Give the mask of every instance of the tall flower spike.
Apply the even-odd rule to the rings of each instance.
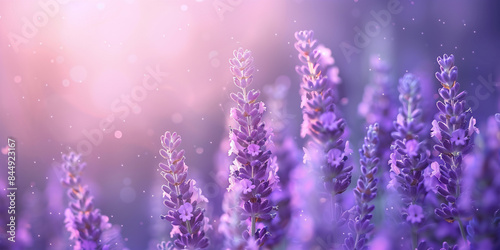
[[[431,134],[434,138],[436,142],[435,148],[440,154],[441,162],[439,162],[440,174],[439,182],[443,185],[437,186],[437,192],[444,200],[440,208],[435,209],[435,213],[449,222],[458,221],[463,240],[467,241],[461,215],[470,208],[466,207],[460,207],[459,201],[461,193],[462,179],[462,160],[464,155],[471,151],[473,144],[473,139],[478,130],[475,126],[475,120],[471,115],[471,110],[466,107],[466,100],[467,93],[464,91],[460,92],[460,84],[456,82],[457,76],[457,68],[454,64],[454,55],[449,56],[445,55],[437,58],[441,71],[436,73],[436,77],[440,82],[443,87],[438,91],[442,99],[436,103],[439,111],[438,118],[433,121],[433,131]]]
[[[173,226],[174,242],[163,242],[157,246],[160,249],[202,249],[208,247],[209,241],[205,235],[206,225],[207,222],[204,216],[205,210],[200,207],[200,203],[207,202],[206,198],[202,195],[200,190],[196,187],[194,180],[187,178],[188,171],[188,167],[185,163],[184,150],[177,150],[182,140],[179,135],[167,131],[161,138],[162,149],[159,152],[165,162],[159,163],[162,177],[167,181],[167,185],[163,185],[162,188],[165,197],[164,204],[169,210],[166,216],[161,216],[161,218],[171,222]]]
[[[349,221],[349,226],[355,235],[355,239],[350,232],[344,242],[344,249],[365,249],[369,238],[367,236],[374,228],[373,222],[371,224],[372,212],[376,206],[370,204],[377,195],[377,186],[378,180],[375,176],[378,170],[379,159],[376,154],[379,141],[378,135],[379,131],[379,127],[377,123],[374,124],[369,126],[366,137],[364,139],[364,143],[359,151],[360,155],[361,174],[358,180],[357,185],[354,191],[356,202],[353,214],[353,218]]]
[[[290,117],[286,111],[287,103],[286,98],[291,84],[288,78],[282,76],[277,79],[275,85],[266,86],[264,90],[268,97],[267,102],[268,112],[265,117],[266,124],[271,125],[274,133],[273,140],[275,147],[274,153],[276,161],[279,167],[280,190],[274,190],[270,197],[271,202],[278,207],[275,218],[268,224],[268,229],[272,233],[264,246],[271,249],[277,247],[288,239],[296,239],[293,234],[302,234],[305,232],[298,227],[291,229],[290,227],[295,216],[294,212],[302,209],[303,217],[308,214],[300,207],[294,206],[293,200],[303,198],[298,196],[298,193],[291,190],[294,183],[292,174],[296,171],[298,167],[302,166],[300,152],[290,132]]]
[[[392,142],[391,133],[394,131],[393,122],[396,117],[398,112],[397,105],[396,93],[394,93],[395,85],[391,79],[390,74],[390,65],[386,62],[377,57],[372,56],[370,62],[370,66],[372,73],[370,83],[365,86],[362,101],[358,107],[358,112],[365,120],[367,125],[369,124],[378,123],[380,131],[379,136],[380,143],[377,155],[381,161],[385,162],[389,159],[391,142]],[[387,168],[385,163],[380,166],[383,169],[382,173],[387,173]]]
[[[464,161],[468,163],[464,179],[465,185],[469,185],[473,191],[472,196],[474,197],[473,206],[475,212],[473,218],[467,227],[468,239],[470,243],[471,249],[500,249],[500,238],[497,236],[500,235],[500,208],[497,203],[500,199],[500,176],[498,173],[500,170],[500,119],[495,119],[495,116],[490,116],[487,121],[486,130],[480,138],[482,143],[477,143],[485,148],[476,147],[473,155],[468,155]],[[495,115],[500,118],[500,113]]]
[[[81,174],[86,164],[81,162],[80,155],[72,152],[67,155],[62,156],[63,162],[61,166],[64,172],[64,176],[61,181],[63,185],[68,188],[68,196],[70,199],[69,207],[65,211],[65,222],[67,230],[70,232],[70,240],[75,240],[74,249],[109,249],[111,246],[105,243],[102,236],[104,231],[110,229],[111,225],[107,216],[101,214],[99,209],[94,208],[93,202],[93,198],[90,194],[87,187],[81,185]]]
[[[389,163],[391,169],[394,185],[401,197],[404,210],[403,215],[403,219],[409,222],[412,229],[412,247],[415,248],[418,246],[417,228],[423,224],[423,202],[427,192],[424,183],[424,171],[429,164],[428,159],[428,151],[425,147],[425,142],[418,137],[424,127],[422,120],[422,110],[420,106],[421,98],[419,80],[413,75],[407,72],[399,81],[398,89],[400,94],[399,99],[402,105],[394,125],[395,130],[392,134],[394,141],[392,147],[392,151]]]
[[[265,108],[264,103],[256,101],[261,92],[248,88],[253,79],[253,58],[250,51],[240,48],[233,53],[234,58],[230,59],[230,69],[233,74],[233,82],[241,90],[236,93],[231,93],[231,98],[236,102],[237,106],[231,109],[231,116],[237,123],[237,127],[230,130],[230,143],[232,148],[230,152],[234,153],[236,157],[231,168],[229,180],[229,192],[238,192],[241,201],[238,208],[244,221],[249,221],[249,228],[243,232],[244,239],[260,246],[264,244],[269,235],[266,227],[258,228],[258,222],[271,220],[275,215],[269,197],[273,190],[277,188],[279,180],[277,176],[277,166],[271,162],[271,149],[273,145],[271,139],[272,134],[267,129],[262,119]]]
[[[334,102],[334,94],[332,88],[329,88],[324,74],[318,70],[321,54],[315,49],[316,41],[313,37],[313,31],[300,31],[295,33],[296,40],[295,47],[299,53],[299,60],[304,64],[300,66],[296,66],[297,73],[302,76],[301,90],[302,96],[302,102],[301,106],[304,120],[302,126],[302,137],[309,136],[311,142],[306,150],[306,159],[311,159],[308,164],[320,169],[326,190],[334,196],[344,192],[351,183],[351,176],[352,166],[344,166],[347,158],[345,143],[341,137],[344,135],[345,125],[344,119],[338,116]],[[307,154],[314,154],[318,153],[317,157]]]

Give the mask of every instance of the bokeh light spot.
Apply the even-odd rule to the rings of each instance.
[[[126,203],[130,203],[134,201],[136,197],[136,190],[131,187],[125,187],[121,189],[120,193],[120,197],[122,201],[122,202]]]
[[[81,83],[82,82],[86,79],[87,75],[87,70],[82,66],[74,66],[70,71],[70,76],[73,81]]]
[[[68,79],[64,79],[62,82],[62,84],[64,87],[68,87],[70,85],[70,81]]]

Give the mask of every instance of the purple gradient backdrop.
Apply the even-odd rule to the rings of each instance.
[[[407,71],[413,72],[423,81],[433,85],[434,89],[425,89],[425,102],[434,103],[438,83],[433,77],[437,69],[436,56],[453,52],[460,70],[459,81],[479,102],[474,114],[481,128],[487,116],[499,111],[499,89],[494,87],[487,97],[479,97],[485,90],[476,91],[481,84],[480,78],[491,79],[489,87],[499,81],[500,69],[498,62],[500,55],[499,4],[493,1],[401,1],[402,13],[392,15],[390,25],[380,27],[380,32],[348,60],[340,49],[342,41],[354,45],[355,27],[364,28],[374,18],[369,13],[386,9],[388,1],[262,0],[251,1],[195,0],[189,1],[67,1],[56,2],[49,10],[37,1],[0,1],[0,141],[0,147],[5,147],[9,136],[17,140],[17,179],[20,214],[31,214],[35,208],[28,206],[28,200],[51,200],[44,203],[67,205],[57,190],[47,197],[45,191],[57,177],[54,162],[60,162],[61,154],[76,150],[88,140],[83,131],[96,132],[103,119],[115,113],[112,132],[103,134],[102,139],[92,147],[84,158],[88,165],[83,177],[96,197],[96,204],[110,219],[113,224],[122,225],[122,233],[130,249],[144,249],[157,236],[150,229],[160,216],[150,205],[161,204],[160,176],[157,171],[159,138],[166,130],[177,131],[182,137],[191,176],[195,178],[210,200],[209,214],[220,216],[220,202],[225,188],[216,184],[213,159],[226,132],[225,118],[228,114],[229,93],[234,91],[228,61],[234,48],[242,47],[252,50],[257,70],[254,87],[262,89],[266,85],[273,84],[279,76],[286,75],[292,81],[287,110],[293,118],[292,130],[298,137],[301,118],[298,92],[300,80],[294,71],[297,62],[293,33],[298,30],[313,29],[319,41],[331,49],[342,78],[341,96],[346,97],[342,110],[351,129],[351,140],[356,148],[360,145],[363,132],[362,121],[357,112],[363,88],[370,78],[369,60],[372,54],[391,63],[394,83]],[[152,91],[141,87],[146,74],[157,67],[166,74]],[[34,225],[26,232],[33,246],[53,243]],[[38,220],[61,220],[63,209],[54,204],[51,213],[39,213]],[[141,97],[133,107],[126,105],[122,95]],[[213,6],[225,1],[231,9],[222,14]],[[2,153],[0,166],[6,166],[6,156]],[[6,171],[0,171],[1,178],[7,175]]]

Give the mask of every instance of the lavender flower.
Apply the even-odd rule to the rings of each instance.
[[[446,242],[443,242],[442,246],[440,250],[457,250],[460,248],[456,245],[450,245]]]
[[[416,223],[420,223],[424,217],[423,210],[423,209],[421,206],[412,204],[412,205],[409,206],[407,210],[408,215],[407,216],[407,221],[408,221],[415,224]]]
[[[160,218],[170,221],[174,227],[173,232],[175,240],[173,242],[163,242],[157,246],[160,249],[170,249],[177,248],[182,249],[186,248],[193,249],[200,249],[205,248],[209,245],[209,241],[205,234],[206,226],[207,222],[204,216],[204,210],[199,206],[201,202],[206,202],[206,198],[200,194],[200,190],[195,185],[195,181],[187,178],[188,167],[185,163],[184,151],[177,149],[181,142],[181,137],[175,133],[167,132],[161,136],[162,149],[160,149],[160,155],[167,161],[164,163],[160,163],[161,174],[168,184],[162,186],[165,198],[164,204],[169,210],[167,215]]]
[[[62,169],[65,174],[61,181],[63,185],[68,188],[68,196],[70,199],[69,207],[65,211],[65,222],[67,230],[70,232],[70,239],[75,241],[74,249],[109,249],[110,245],[104,243],[102,235],[104,231],[110,229],[111,225],[107,216],[101,214],[99,209],[94,208],[93,202],[93,198],[90,194],[87,187],[81,185],[81,174],[86,164],[81,162],[79,154],[72,152],[70,154],[61,156],[63,160]]]
[[[354,218],[350,220],[348,225],[355,234],[355,238],[349,233],[344,243],[344,249],[367,249],[366,242],[367,244],[368,239],[367,235],[373,231],[374,226],[371,220],[373,216],[372,212],[376,206],[370,204],[375,198],[377,194],[377,186],[378,180],[375,176],[378,170],[379,159],[376,155],[379,140],[378,136],[379,130],[378,124],[376,122],[374,125],[370,125],[362,147],[359,151],[360,155],[361,174],[357,182],[357,186],[354,190],[356,201],[356,205],[354,209]]]
[[[300,156],[296,153],[298,150],[292,137],[289,132],[290,128],[289,124],[290,120],[286,112],[286,98],[290,85],[290,78],[281,75],[273,86],[267,86],[264,90],[268,96],[267,103],[269,113],[265,116],[266,123],[272,125],[274,134],[273,141],[275,145],[274,158],[273,162],[276,162],[279,167],[278,173],[280,181],[280,186],[279,190],[274,190],[270,197],[271,202],[277,206],[276,217],[267,224],[269,231],[272,233],[266,242],[264,247],[272,248],[277,246],[284,241],[285,237],[290,236],[287,234],[293,214],[293,208],[291,205],[292,195],[296,195],[296,193],[291,193],[289,188],[290,182],[290,175],[300,164]]]
[[[483,145],[485,148],[476,147],[475,155],[468,155],[464,161],[467,165],[466,174],[464,181],[464,185],[468,186],[473,191],[469,194],[476,198],[472,202],[475,213],[473,218],[467,227],[468,239],[472,249],[500,249],[500,238],[497,236],[500,235],[500,208],[497,203],[500,198],[500,175],[497,174],[500,170],[500,120],[496,120],[494,116],[490,116],[487,122],[486,133],[481,137],[477,137],[481,142],[486,141],[486,143],[478,143],[478,145]]]
[[[249,242],[253,241],[258,246],[263,245],[269,236],[266,228],[257,228],[258,222],[271,220],[275,216],[272,212],[273,208],[270,202],[269,197],[273,190],[277,188],[279,180],[277,176],[277,165],[272,163],[270,150],[273,146],[271,139],[272,134],[268,132],[262,118],[265,108],[264,103],[256,101],[261,92],[248,88],[253,80],[253,58],[250,51],[241,48],[233,52],[234,58],[230,59],[230,69],[233,74],[233,82],[241,90],[236,93],[231,93],[231,97],[238,105],[231,109],[231,116],[237,123],[237,127],[230,131],[230,142],[231,148],[230,152],[235,154],[236,158],[232,164],[229,180],[229,191],[239,195],[241,201],[238,208],[244,221],[250,220],[248,229],[243,232],[243,238]]]
[[[419,82],[414,75],[407,73],[400,79],[398,88],[400,93],[399,98],[402,106],[399,110],[398,118],[394,123],[395,130],[392,134],[394,141],[392,148],[392,152],[389,163],[391,167],[391,171],[397,174],[401,178],[397,178],[399,183],[398,189],[403,197],[403,202],[407,205],[418,203],[421,204],[426,193],[423,183],[423,175],[422,171],[428,166],[428,153],[425,147],[423,140],[421,140],[419,135],[424,127],[424,125],[421,120],[422,114],[422,110],[420,106],[421,101],[420,86]]]
[[[311,159],[308,164],[320,168],[325,188],[333,196],[343,193],[351,183],[351,176],[352,166],[345,166],[347,158],[345,143],[341,137],[344,135],[345,125],[344,119],[338,116],[334,102],[334,94],[332,89],[327,82],[324,74],[318,70],[321,54],[315,49],[316,41],[313,37],[313,31],[301,31],[294,33],[297,40],[295,47],[299,53],[299,59],[305,65],[296,66],[296,70],[302,77],[301,89],[302,95],[302,106],[303,120],[301,137],[309,136],[311,142],[306,150],[306,159]]]
[[[403,220],[406,220],[411,225],[412,245],[413,250],[418,247],[418,229],[423,226],[424,217],[423,210],[423,204],[427,191],[425,187],[424,176],[424,171],[429,164],[428,157],[429,153],[425,146],[425,141],[421,140],[419,135],[423,129],[421,102],[420,83],[414,75],[407,73],[399,81],[398,89],[400,94],[399,99],[402,105],[394,125],[395,131],[391,134],[394,140],[393,144],[391,147],[392,151],[389,162],[393,187],[397,190],[401,197],[403,209]]]
[[[443,186],[438,186],[437,190],[440,196],[445,199],[440,208],[435,209],[435,213],[449,222],[458,221],[463,240],[466,242],[466,236],[461,216],[466,207],[460,208],[458,204],[461,197],[461,189],[463,176],[462,161],[464,155],[471,151],[473,144],[473,135],[479,131],[474,127],[475,119],[471,117],[471,110],[466,108],[466,102],[465,100],[467,95],[465,91],[459,92],[460,84],[456,82],[458,74],[457,68],[454,64],[454,55],[446,55],[437,58],[441,71],[436,73],[436,77],[440,82],[442,86],[439,90],[439,94],[443,100],[437,102],[439,113],[438,118],[433,121],[434,128],[432,134],[436,142],[435,148],[440,154],[440,176],[439,180]]]
[[[224,244],[226,248],[231,249],[240,249],[244,248],[246,243],[243,237],[243,233],[248,227],[246,221],[241,221],[241,212],[240,205],[241,201],[240,196],[241,192],[241,188],[235,185],[231,191],[224,194],[222,205],[223,213],[220,219],[220,224],[218,228],[219,232],[223,235],[225,240]]]
[[[370,61],[370,66],[372,70],[372,78],[370,83],[365,88],[362,100],[358,107],[358,113],[365,118],[367,124],[379,123],[380,134],[379,137],[380,143],[377,155],[384,163],[389,159],[391,141],[392,143],[391,133],[394,129],[392,121],[396,118],[397,112],[397,101],[393,92],[393,85],[389,75],[390,67],[388,63],[376,57],[372,57]],[[385,171],[385,164],[381,166]]]

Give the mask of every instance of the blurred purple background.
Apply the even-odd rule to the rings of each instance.
[[[0,2],[0,137],[2,149],[6,146],[8,136],[17,139],[17,159],[18,211],[25,218],[25,236],[33,247],[57,245],[43,228],[32,222],[62,221],[66,198],[58,185],[57,162],[61,162],[61,154],[74,150],[84,153],[87,166],[83,179],[96,197],[95,204],[110,218],[110,222],[122,226],[122,234],[130,249],[145,249],[150,243],[159,241],[161,230],[167,235],[168,222],[159,220],[162,207],[160,187],[162,182],[158,171],[160,135],[169,130],[181,134],[191,175],[210,201],[208,215],[216,221],[221,213],[220,202],[226,187],[219,184],[214,159],[221,140],[227,136],[225,119],[229,114],[229,93],[235,90],[227,64],[233,50],[241,47],[252,50],[256,67],[254,87],[261,89],[287,77],[291,82],[287,111],[292,119],[291,129],[300,145],[299,127],[302,121],[298,91],[300,80],[294,69],[298,61],[293,44],[295,31],[312,28],[319,42],[330,48],[342,80],[340,96],[345,98],[341,107],[351,131],[350,138],[355,149],[361,144],[363,121],[356,111],[365,87],[371,78],[370,58],[374,56],[392,65],[391,73],[394,84],[406,72],[412,72],[433,89],[424,89],[425,101],[433,105],[439,85],[433,74],[438,70],[436,56],[454,53],[459,71],[459,81],[472,97],[469,101],[481,129],[487,117],[500,110],[498,82],[500,74],[500,27],[500,4],[494,1],[400,1],[399,12],[391,14],[387,26],[370,14],[388,10],[389,1],[265,0],[246,1],[228,0],[152,1],[67,1],[41,0],[43,1]],[[1,166],[6,167],[0,173],[2,180],[7,176],[7,156],[0,154]],[[109,130],[102,132],[98,127],[110,117]],[[357,29],[363,30],[367,39],[359,43]],[[348,45],[355,49],[348,56],[341,50]],[[166,225],[164,229],[154,229],[154,223]]]

